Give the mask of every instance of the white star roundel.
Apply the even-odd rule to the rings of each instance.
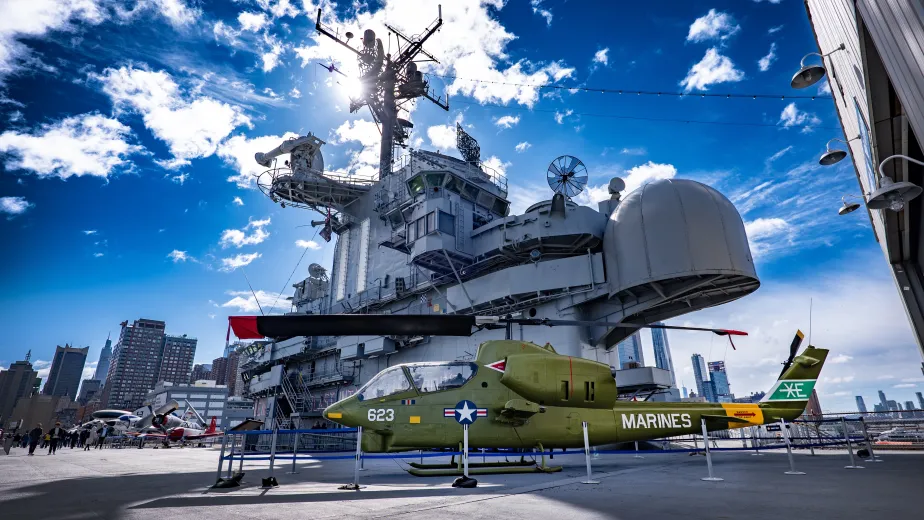
[[[466,400],[462,400],[453,408],[444,408],[444,417],[453,417],[459,424],[466,425],[473,423],[478,417],[487,417],[487,408],[478,408],[473,401]]]

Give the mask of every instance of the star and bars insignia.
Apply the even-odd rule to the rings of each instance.
[[[444,408],[444,417],[453,417],[459,423],[465,425],[473,423],[478,417],[487,417],[487,408],[478,408],[473,401],[463,400],[458,403],[454,408]]]

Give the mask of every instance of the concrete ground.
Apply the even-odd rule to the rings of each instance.
[[[437,519],[461,517],[518,519],[635,518],[744,518],[748,519],[853,518],[921,519],[921,492],[924,488],[924,454],[884,453],[882,463],[862,463],[866,469],[849,470],[847,452],[826,452],[813,457],[804,452],[795,454],[796,466],[807,475],[784,475],[789,466],[785,452],[753,456],[746,452],[714,452],[715,475],[726,479],[720,483],[699,480],[706,475],[705,457],[682,454],[648,454],[641,459],[628,455],[603,455],[593,462],[596,485],[581,484],[586,477],[583,455],[557,455],[552,463],[564,465],[564,472],[549,474],[479,476],[478,489],[451,489],[451,478],[419,478],[405,474],[403,460],[367,460],[360,476],[362,491],[339,491],[337,486],[352,481],[353,461],[299,461],[297,475],[289,475],[291,460],[278,459],[275,474],[281,486],[268,490],[260,489],[260,479],[269,473],[266,461],[245,464],[244,486],[228,490],[208,490],[216,478],[218,450],[189,448],[165,450],[112,449],[87,451],[64,449],[53,457],[41,453],[29,458],[22,449],[14,449],[8,457],[0,453],[0,519],[23,519],[144,518],[169,519],[384,518],[388,517]]]

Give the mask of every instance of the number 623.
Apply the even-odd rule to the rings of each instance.
[[[367,415],[368,421],[394,421],[394,409],[369,409]]]

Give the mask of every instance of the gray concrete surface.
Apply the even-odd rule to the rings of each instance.
[[[865,463],[866,470],[847,470],[847,454],[827,452],[814,457],[799,452],[795,464],[807,475],[784,475],[788,465],[785,452],[756,457],[746,453],[715,453],[715,473],[726,481],[716,483],[700,481],[706,473],[705,458],[683,454],[648,454],[641,460],[628,455],[604,455],[594,462],[596,485],[581,484],[585,477],[583,455],[556,456],[553,463],[565,465],[564,472],[552,474],[480,476],[478,489],[462,490],[450,488],[451,478],[418,478],[405,474],[402,460],[367,460],[361,476],[362,491],[341,491],[336,488],[352,479],[352,461],[303,461],[298,464],[299,475],[288,475],[292,461],[278,460],[275,472],[281,487],[268,490],[260,489],[260,479],[268,474],[268,461],[246,463],[244,485],[230,490],[209,490],[217,471],[217,450],[188,448],[167,450],[137,449],[83,451],[64,449],[54,456],[25,456],[25,450],[16,449],[7,457],[0,452],[0,519],[161,519],[392,518],[502,518],[506,519],[645,518],[745,518],[749,519],[856,518],[923,519],[924,454],[886,453],[882,464]]]

